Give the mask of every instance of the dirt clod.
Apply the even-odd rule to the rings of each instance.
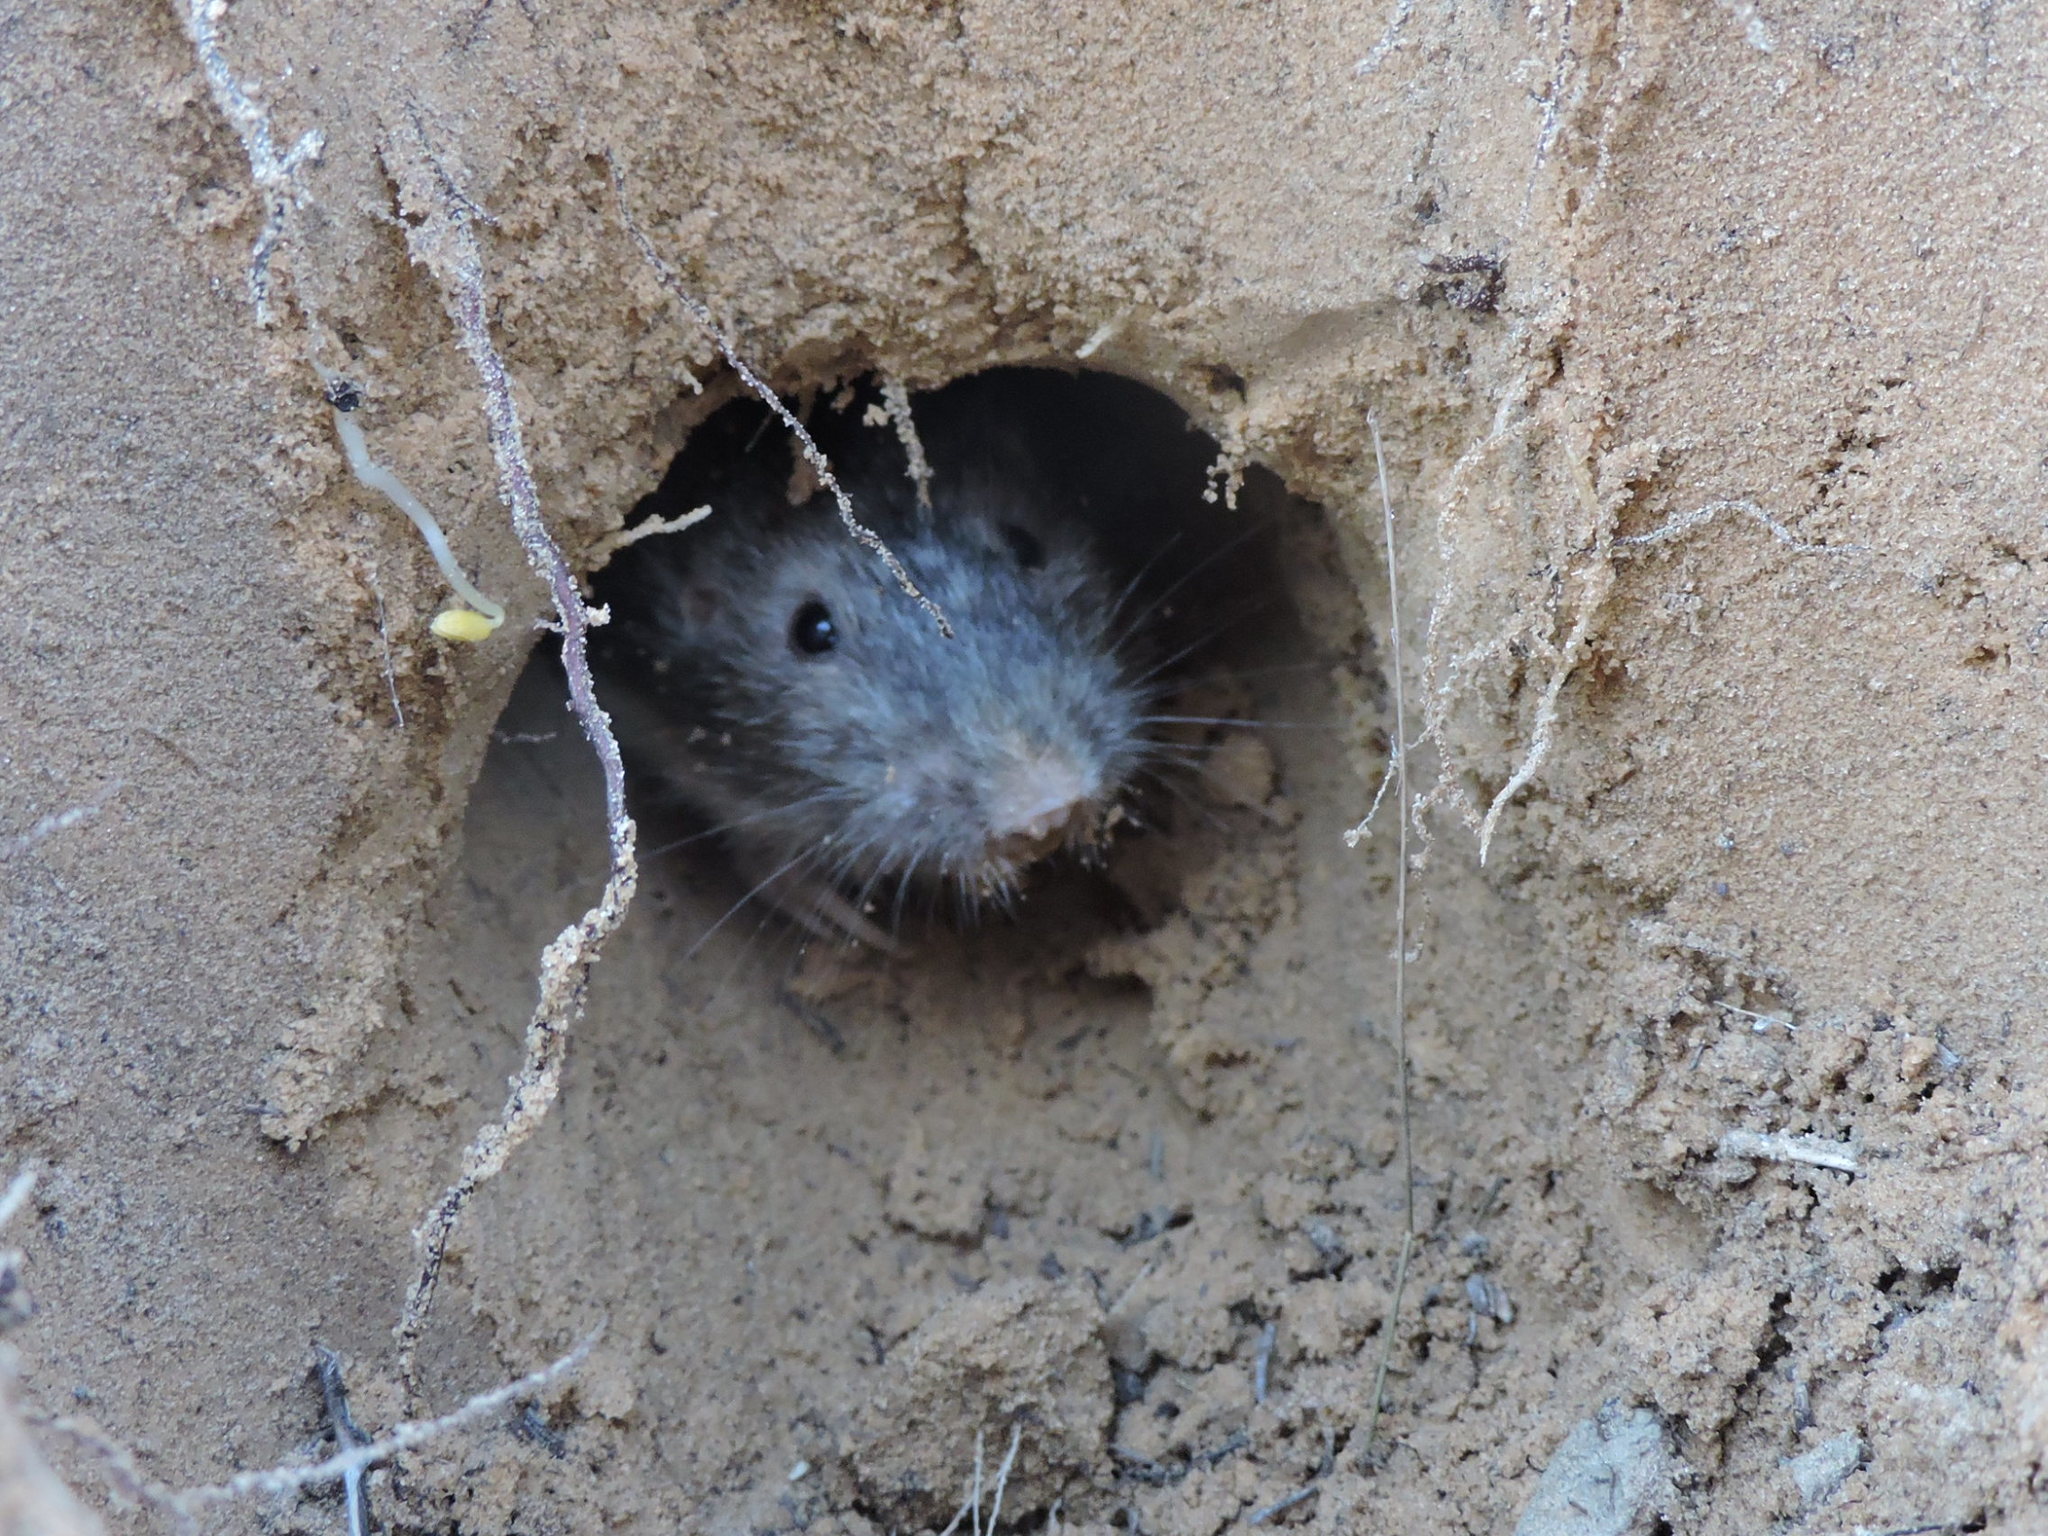
[[[1046,1509],[1078,1479],[1086,1479],[1105,1459],[1113,1393],[1099,1305],[1085,1285],[1014,1281],[959,1300],[938,1311],[896,1349],[854,1427],[847,1452],[865,1499],[903,1527],[943,1523],[963,1501],[963,1483],[976,1463],[976,1434],[983,1435],[985,1464],[991,1479],[1014,1427],[1023,1431],[1004,1504],[1016,1513]]]

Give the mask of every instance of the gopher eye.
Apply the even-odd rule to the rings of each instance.
[[[789,644],[799,655],[818,656],[835,649],[838,641],[838,633],[829,609],[822,601],[814,597],[806,600],[796,609],[789,631]]]
[[[1015,524],[1003,524],[1000,529],[1002,535],[1019,566],[1027,570],[1042,569],[1046,561],[1046,551],[1040,539],[1026,528]]]

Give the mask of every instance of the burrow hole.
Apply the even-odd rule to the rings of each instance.
[[[1215,443],[1163,394],[1107,373],[1010,366],[911,398],[912,421],[931,470],[932,518],[942,521],[975,501],[1007,498],[1082,533],[1114,614],[1109,626],[1126,676],[1143,679],[1141,762],[1114,785],[1106,832],[1026,858],[1013,890],[976,891],[937,860],[812,879],[902,950],[891,962],[960,976],[1060,972],[1085,988],[1091,945],[1156,926],[1180,903],[1184,879],[1229,847],[1292,834],[1306,796],[1359,785],[1383,747],[1371,724],[1381,686],[1355,663],[1366,638],[1320,513],[1256,465],[1230,474]],[[797,915],[759,888],[801,841],[750,833],[775,827],[796,790],[725,782],[707,797],[672,762],[697,762],[688,737],[748,735],[746,711],[712,717],[700,689],[675,702],[643,696],[632,664],[659,650],[660,609],[694,600],[666,583],[710,525],[642,540],[593,578],[594,595],[614,611],[596,643],[601,688],[628,754],[644,881],[634,922],[681,976],[770,979],[882,961],[829,917]],[[847,703],[847,737],[888,728],[888,689],[925,732],[974,731],[977,699],[1006,689],[1000,671],[949,666],[955,649],[893,584],[879,558],[857,548],[786,430],[730,381],[685,404],[684,440],[659,488],[630,513],[628,528],[709,505],[727,538],[773,520],[765,538],[815,541],[839,568],[857,562],[875,596],[901,615],[890,643],[929,653]],[[518,877],[519,902],[544,904],[553,922],[573,915],[598,887],[598,788],[585,746],[563,725],[559,658],[538,647],[502,717],[469,813],[473,824],[506,819],[527,859],[555,846],[547,868]],[[873,382],[863,379],[811,393],[801,413],[866,519],[893,544],[903,543],[917,497],[900,431]],[[807,679],[795,630],[829,612],[806,578],[778,586],[772,562],[735,563],[722,552],[693,598],[746,608],[754,662]],[[810,737],[759,749],[827,780],[847,741],[819,737],[809,715]],[[1040,535],[999,512],[1007,556],[1028,567],[1046,559]],[[808,1022],[837,1044],[844,1031],[810,1008]],[[944,596],[929,555],[911,574]],[[776,718],[753,734],[788,734],[790,722]]]
[[[608,1316],[615,1337],[647,1341],[636,1401],[680,1486],[734,1486],[734,1522],[752,1499],[824,1498],[823,1483],[742,1478],[733,1466],[830,1462],[904,1339],[926,1319],[990,1284],[1085,1288],[1238,1209],[1250,1126],[1342,1125],[1345,1137],[1392,1147],[1389,1041],[1358,1023],[1386,1006],[1380,950],[1358,936],[1385,902],[1387,861],[1342,846],[1384,762],[1379,688],[1359,606],[1321,513],[1254,468],[1226,504],[1215,446],[1162,394],[1105,374],[1007,368],[912,400],[942,515],[967,442],[989,432],[1033,475],[1032,491],[1091,528],[1128,610],[1154,606],[1143,661],[1188,649],[1150,712],[1241,722],[1158,726],[1182,750],[1130,790],[1099,865],[1058,853],[1036,865],[1015,906],[963,923],[945,900],[870,914],[901,938],[896,955],[803,929],[745,896],[747,881],[697,808],[638,775],[642,891],[596,972],[546,1147],[515,1165],[474,1228],[472,1317],[506,1326],[557,1294]],[[589,753],[563,709],[558,658],[542,645],[503,715],[468,809],[458,870],[430,907],[413,967],[406,1060],[440,1062],[448,1099],[490,1106],[517,1058],[537,949],[597,895],[604,867],[599,785]],[[749,517],[742,481],[805,492],[783,431],[730,389],[682,416],[675,465],[633,521],[712,504],[714,519]],[[817,390],[801,411],[870,512],[870,489],[903,474],[898,434],[866,381]],[[1120,1357],[1103,1402],[1191,1456],[1228,1436],[1191,1411],[1200,1376]],[[804,1403],[828,1429],[815,1438],[731,1396],[741,1379],[757,1404]],[[894,1520],[943,1521],[942,1492],[888,1493]],[[1250,1362],[1265,1325],[1219,1311],[1230,1352]],[[786,648],[803,594],[784,593],[769,629]],[[597,595],[622,605],[632,584],[599,577]],[[870,578],[922,623],[877,565]],[[711,524],[659,538],[685,545]]]

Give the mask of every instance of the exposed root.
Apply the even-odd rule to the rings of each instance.
[[[1075,359],[1085,361],[1090,359],[1103,347],[1116,338],[1130,318],[1130,311],[1125,311],[1098,326],[1074,351]]]
[[[663,259],[632,214],[626,199],[623,174],[614,158],[607,152],[617,207],[625,229],[661,283],[687,315],[711,339],[731,369],[793,435],[804,458],[834,499],[846,531],[880,560],[903,591],[925,609],[945,638],[953,638],[953,630],[942,609],[918,587],[905,567],[876,532],[858,519],[849,497],[831,469],[828,460],[807,429],[745,361],[705,305],[684,287],[674,269]]]
[[[1864,546],[1818,544],[1801,540],[1754,502],[1736,499],[1715,501],[1679,516],[1647,533],[1622,537],[1612,535],[1613,511],[1599,501],[1582,462],[1574,461],[1573,468],[1582,499],[1595,523],[1591,555],[1584,568],[1585,591],[1581,595],[1571,628],[1554,659],[1548,681],[1533,718],[1529,746],[1517,768],[1493,798],[1479,829],[1480,859],[1484,864],[1499,819],[1514,796],[1530,783],[1553,748],[1559,702],[1563,688],[1586,654],[1596,620],[1614,586],[1616,558],[1672,540],[1703,526],[1725,511],[1746,515],[1797,554],[1840,554],[1860,551]]]
[[[396,1328],[400,1379],[409,1401],[417,1399],[415,1353],[433,1298],[449,1235],[471,1195],[532,1134],[557,1096],[569,1030],[581,1013],[589,972],[629,904],[637,881],[634,825],[625,809],[623,763],[607,717],[596,701],[587,658],[587,632],[596,620],[581,600],[573,573],[545,525],[506,370],[490,339],[481,258],[470,224],[475,207],[442,175],[438,200],[408,239],[413,256],[440,276],[458,336],[480,379],[500,490],[527,558],[554,598],[572,710],[598,758],[605,782],[610,872],[600,901],[550,943],[541,958],[538,1003],[528,1027],[522,1063],[499,1119],[481,1130],[464,1153],[461,1173],[414,1232],[421,1259]],[[52,1417],[40,1422],[94,1450],[117,1490],[170,1512],[183,1529],[196,1529],[198,1509],[254,1495],[287,1493],[339,1479],[350,1485],[352,1522],[359,1518],[361,1473],[372,1464],[466,1426],[516,1398],[538,1392],[580,1364],[600,1335],[592,1334],[567,1355],[541,1370],[476,1397],[439,1419],[404,1423],[372,1442],[353,1444],[318,1466],[243,1472],[223,1483],[173,1493],[143,1476],[126,1450],[91,1425]],[[323,135],[310,130],[283,156],[275,150],[267,115],[229,69],[215,30],[226,0],[185,0],[180,10],[215,102],[244,145],[255,187],[269,199],[269,213],[251,254],[250,290],[260,323],[269,324],[269,264],[285,235],[289,210],[304,200],[297,173],[322,151]],[[372,459],[359,427],[347,417],[343,381],[315,361],[334,407],[337,433],[357,479],[386,495],[412,519],[451,585],[476,611],[443,613],[434,627],[449,638],[478,639],[501,624],[505,610],[476,590],[453,559],[439,525],[396,476]],[[27,1196],[19,1178],[4,1197],[7,1215]],[[337,1417],[337,1440],[359,1439],[343,1432],[344,1407]]]
[[[1649,532],[1614,539],[1613,544],[1617,554],[1629,553],[1671,541],[1708,523],[1723,512],[1736,512],[1748,517],[1763,527],[1778,541],[1797,553],[1838,553],[1861,552],[1864,547],[1856,545],[1829,545],[1803,541],[1756,503],[1745,499],[1725,499],[1711,502],[1677,517]]]
[[[589,972],[624,915],[636,887],[635,826],[626,809],[624,764],[607,715],[597,702],[588,662],[587,636],[594,619],[581,598],[574,573],[544,523],[507,371],[490,337],[482,260],[466,205],[443,178],[424,222],[408,234],[413,255],[441,278],[461,344],[478,373],[501,493],[530,564],[547,586],[555,604],[571,709],[598,759],[604,782],[610,869],[599,900],[543,950],[538,1002],[526,1032],[523,1058],[499,1119],[483,1128],[465,1151],[459,1176],[424,1217],[414,1236],[420,1262],[395,1331],[400,1377],[409,1401],[417,1398],[416,1348],[433,1299],[449,1238],[474,1189],[500,1171],[514,1150],[537,1130],[557,1096],[570,1030],[582,1012]]]
[[[79,825],[97,815],[124,787],[123,782],[117,780],[92,801],[44,816],[22,833],[0,842],[0,863],[4,863],[32,849],[49,838]]]
[[[939,1536],[955,1536],[963,1521],[972,1518],[971,1536],[993,1536],[1000,1513],[1008,1478],[1013,1468],[1021,1441],[1021,1424],[1014,1424],[1008,1448],[994,1478],[992,1503],[986,1526],[983,1522],[981,1508],[984,1486],[984,1435],[980,1430],[976,1433],[974,1466],[968,1490],[961,1507]]]
[[[12,1536],[101,1536],[102,1526],[49,1466],[29,1426],[44,1427],[38,1415],[20,1403],[16,1352],[11,1345],[0,1344],[0,1531]],[[19,1250],[0,1251],[0,1335],[29,1320],[33,1309],[21,1276],[25,1261]],[[0,1229],[4,1229],[26,1204],[39,1175],[32,1165],[17,1173],[0,1196]]]
[[[0,1196],[0,1230],[7,1225],[25,1204],[38,1179],[38,1171],[30,1166],[18,1173]]]
[[[1361,78],[1374,72],[1398,46],[1401,33],[1412,16],[1415,0],[1397,0],[1381,37],[1367,54],[1358,60],[1353,67],[1353,76]]]
[[[882,401],[905,452],[908,474],[915,488],[919,507],[927,512],[932,509],[931,488],[932,471],[914,422],[907,386],[898,378],[891,375],[883,377],[881,384]]]
[[[1585,73],[1580,67],[1582,60],[1572,41],[1576,15],[1576,0],[1563,0],[1559,13],[1557,50],[1550,80],[1543,98],[1543,113],[1524,197],[1521,222],[1526,225],[1533,205],[1537,183],[1562,133],[1567,115],[1577,107],[1586,87]]]
[[[1469,480],[1503,449],[1525,444],[1540,423],[1536,399],[1555,375],[1554,343],[1569,318],[1569,300],[1560,298],[1517,321],[1506,342],[1506,352],[1527,358],[1517,385],[1500,396],[1488,434],[1461,453],[1448,472],[1438,493],[1437,544],[1440,570],[1451,571],[1457,564],[1458,544],[1448,512]],[[1442,590],[1432,597],[1421,653],[1423,725],[1420,738],[1442,744],[1447,738],[1447,711],[1468,669],[1502,651],[1512,638],[1506,634],[1463,652],[1451,653],[1444,637],[1451,606],[1451,596]],[[1441,754],[1437,780],[1416,807],[1420,813],[1445,803],[1453,804],[1476,835],[1482,820],[1481,810],[1454,773],[1448,754]]]
[[[633,526],[620,529],[598,540],[585,552],[585,569],[587,573],[602,569],[621,550],[650,537],[687,530],[711,516],[713,509],[710,505],[703,505],[671,517],[652,516]]]
[[[341,1357],[330,1349],[316,1344],[317,1373],[331,1429],[338,1449],[345,1452],[368,1444],[370,1439],[356,1424],[348,1401]],[[357,1468],[344,1473],[344,1498],[349,1536],[370,1536],[371,1518],[364,1469]]]
[[[187,1489],[167,1496],[172,1507],[190,1515],[203,1508],[262,1494],[287,1494],[343,1480],[378,1463],[472,1425],[510,1403],[545,1390],[578,1367],[602,1335],[600,1328],[549,1365],[471,1398],[449,1413],[430,1420],[402,1422],[381,1436],[308,1467],[277,1467],[240,1473],[221,1483]]]
[[[1382,1338],[1372,1397],[1358,1458],[1361,1464],[1368,1463],[1379,1420],[1409,1265],[1417,1235],[1406,991],[1410,802],[1405,704],[1405,670],[1393,513],[1376,415],[1368,411],[1367,422],[1373,440],[1381,505],[1390,615],[1388,637],[1395,726],[1390,766],[1399,805],[1395,894],[1394,1004],[1401,1164],[1404,1201],[1404,1231],[1399,1264]],[[1353,847],[1362,833],[1363,823],[1345,838]],[[1260,1520],[1288,1506],[1284,1503],[1261,1513]]]
[[[371,1467],[477,1423],[508,1404],[539,1393],[577,1369],[603,1334],[600,1327],[555,1361],[520,1378],[475,1395],[450,1412],[430,1420],[402,1422],[374,1440],[338,1433],[337,1440],[355,1440],[333,1457],[303,1468],[282,1466],[241,1472],[219,1483],[174,1491],[143,1473],[131,1452],[89,1421],[31,1412],[24,1416],[28,1424],[71,1441],[92,1455],[116,1498],[127,1506],[152,1508],[168,1516],[181,1533],[197,1533],[201,1510],[257,1496],[291,1494],[332,1483],[354,1484]],[[96,1523],[79,1528],[80,1533],[97,1530]]]
[[[1244,1522],[1249,1526],[1262,1525],[1268,1520],[1306,1501],[1319,1491],[1319,1484],[1312,1483],[1252,1512]]]
[[[252,182],[267,201],[265,221],[252,247],[248,278],[251,299],[260,324],[271,323],[269,268],[285,234],[290,210],[305,201],[298,174],[305,165],[316,161],[324,148],[324,135],[317,129],[307,131],[281,156],[273,140],[268,115],[231,71],[217,41],[216,24],[226,11],[226,0],[183,0],[181,14],[216,106],[237,134],[248,158]]]
[[[32,1298],[23,1281],[24,1255],[18,1250],[0,1249],[0,1335],[29,1320],[34,1311]],[[31,1167],[19,1173],[0,1197],[0,1230],[4,1228],[25,1202],[36,1181],[36,1170]]]
[[[434,561],[453,591],[475,611],[473,617],[482,619],[481,634],[473,632],[480,626],[462,624],[461,609],[437,615],[431,627],[445,638],[474,641],[496,631],[506,616],[504,608],[477,589],[457,562],[439,522],[396,473],[371,456],[365,435],[352,414],[360,405],[362,396],[337,373],[315,359],[309,360],[326,387],[337,436],[352,471],[360,484],[381,494],[410,519],[427,544]]]
[[[1552,666],[1551,675],[1535,712],[1529,746],[1517,768],[1491,801],[1479,830],[1479,857],[1482,865],[1486,862],[1493,833],[1509,802],[1534,778],[1552,748],[1556,726],[1558,701],[1565,685],[1583,657],[1595,617],[1613,583],[1612,566],[1601,560],[1591,568],[1592,589],[1581,601],[1571,629]]]
[[[104,1527],[45,1462],[14,1402],[15,1383],[11,1361],[0,1357],[0,1527],[13,1536],[102,1536]]]

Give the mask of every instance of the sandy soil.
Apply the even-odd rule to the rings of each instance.
[[[311,1346],[337,1348],[367,1429],[405,1415],[392,1338],[418,1223],[517,1065],[540,946],[590,899],[604,870],[592,766],[528,649],[546,600],[513,537],[438,270],[409,262],[406,235],[455,194],[483,213],[491,307],[554,536],[579,561],[660,478],[716,360],[625,236],[603,155],[616,157],[636,219],[779,387],[795,395],[879,369],[922,388],[1001,362],[1087,361],[1152,386],[1310,505],[1286,514],[1282,612],[1238,653],[1291,664],[1250,706],[1321,725],[1232,744],[1182,820],[1119,853],[1117,897],[1055,881],[1019,926],[929,936],[896,960],[831,953],[741,921],[679,960],[730,899],[715,862],[659,857],[592,985],[559,1105],[463,1218],[422,1350],[421,1411],[437,1411],[606,1331],[573,1377],[378,1474],[377,1513],[399,1531],[931,1531],[1016,1440],[1001,1526],[1201,1535],[1253,1523],[1331,1531],[2039,1531],[2048,1422],[2042,638],[2048,631],[2040,206],[2048,32],[2028,6],[1052,6],[241,3],[216,22],[280,154],[315,129],[325,143],[286,186],[269,326],[250,307],[249,255],[270,207],[172,9],[49,5],[0,11],[0,404],[1,1152],[41,1181],[4,1236],[38,1305],[0,1350],[0,1507],[39,1531],[80,1529],[43,1459],[117,1530],[170,1528],[149,1494],[316,1455],[329,1443]],[[1420,782],[1408,988],[1417,1233],[1396,1309],[1405,1217],[1392,998],[1394,811],[1347,848],[1384,770],[1396,625]],[[369,441],[430,502],[509,624],[480,646],[433,637],[444,588],[412,528],[347,474],[308,351],[362,385]],[[332,1488],[211,1507],[208,1528],[336,1532]],[[1402,600],[1390,611],[1367,409],[1383,430]]]

